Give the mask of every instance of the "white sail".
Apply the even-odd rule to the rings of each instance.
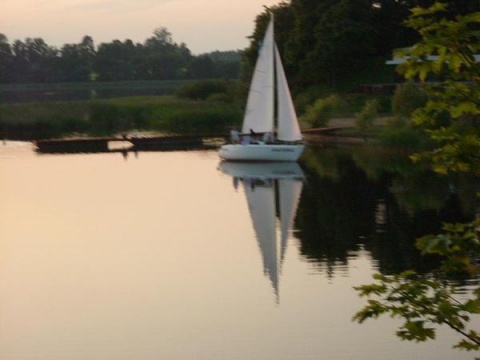
[[[264,271],[271,281],[274,291],[278,296],[278,276],[276,233],[275,200],[274,185],[272,181],[266,186],[255,186],[255,178],[245,178],[243,182],[249,209],[260,250],[262,256]]]
[[[291,96],[283,66],[277,46],[275,44],[276,78],[277,76],[277,105],[278,109],[277,113],[278,129],[278,139],[284,141],[298,141],[302,139],[302,137],[296,114]]]
[[[235,142],[220,146],[219,155],[223,160],[238,161],[271,161],[292,162],[297,161],[303,152],[305,145],[298,142],[302,137],[285,75],[280,57],[274,41],[273,24],[273,15],[269,24],[262,44],[259,51],[259,56],[256,64],[248,97],[242,128],[242,133],[247,134],[252,130],[257,133],[273,132],[277,126],[278,132],[277,138],[281,142],[260,141],[256,136],[252,142],[249,136],[243,136],[240,143]],[[274,125],[275,107],[275,94],[277,94],[277,115],[278,121],[276,126]],[[277,92],[275,92],[275,73],[277,78],[276,84]]]
[[[249,92],[247,102],[242,129],[242,133],[248,133],[251,129],[256,132],[270,132],[273,130],[274,114],[274,58],[273,54],[274,40],[273,17],[272,17],[265,34],[262,44],[260,45],[259,54],[255,67]]]

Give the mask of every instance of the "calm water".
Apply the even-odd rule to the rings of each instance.
[[[220,167],[216,152],[144,152],[124,158],[119,153],[101,154],[37,155],[27,143],[9,143],[0,146],[0,360],[40,360],[275,359],[366,359],[473,359],[474,354],[450,349],[456,335],[447,330],[439,333],[439,341],[425,344],[402,342],[394,336],[396,322],[387,318],[361,325],[351,322],[351,317],[363,304],[351,287],[370,282],[374,271],[390,272],[416,265],[426,272],[433,265],[417,256],[411,245],[415,236],[437,228],[442,220],[473,217],[479,208],[465,190],[477,186],[463,179],[439,179],[415,173],[403,164],[384,157],[325,149],[317,160],[307,162],[300,168],[264,168]],[[271,241],[275,237],[278,242],[276,249]]]

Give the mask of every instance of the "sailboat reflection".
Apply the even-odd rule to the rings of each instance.
[[[288,238],[291,232],[303,186],[304,174],[299,165],[294,162],[262,163],[242,163],[222,162],[219,166],[222,172],[233,177],[235,189],[242,183],[245,192],[251,217],[262,257],[265,275],[269,277],[278,301],[279,301],[279,278],[287,247]]]

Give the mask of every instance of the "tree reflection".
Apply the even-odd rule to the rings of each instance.
[[[476,205],[473,193],[478,190],[478,186],[474,180],[464,176],[439,176],[411,162],[406,154],[400,154],[375,147],[352,149],[310,149],[306,152],[302,166],[307,175],[308,181],[303,193],[295,225],[301,231],[298,235],[301,241],[301,254],[311,261],[321,263],[331,275],[340,264],[346,264],[354,251],[361,247],[369,251],[377,262],[380,272],[388,274],[412,268],[423,273],[429,271],[436,263],[435,258],[421,256],[414,246],[415,239],[426,234],[439,232],[443,222],[467,221],[473,219]]]

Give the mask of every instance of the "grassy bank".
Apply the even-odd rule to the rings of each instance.
[[[143,130],[182,134],[193,133],[204,133],[224,131],[233,124],[238,124],[241,120],[241,110],[235,105],[212,101],[196,101],[181,99],[171,96],[154,96],[150,97],[137,97],[94,100],[72,101],[38,102],[0,105],[0,138],[26,140],[67,137],[76,135],[97,136],[109,135],[124,131],[135,130]]]
[[[46,101],[81,100],[111,98],[129,96],[146,96],[172,95],[180,88],[190,81],[184,80],[168,80],[163,81],[129,81],[107,82],[83,82],[61,83],[40,83],[0,84],[0,102],[3,104],[9,104],[23,102]]]
[[[7,104],[0,105],[0,138],[16,140],[29,140],[74,137],[94,137],[115,135],[125,131],[130,132],[134,130],[166,134],[226,134],[231,126],[240,127],[244,107],[240,105],[239,86],[236,82],[218,80],[194,82],[184,85],[176,92],[176,96],[142,96],[105,99],[61,101],[43,101]],[[326,96],[314,97],[302,105],[301,96],[295,100],[302,128],[348,126],[348,128],[334,132],[337,139],[357,140],[377,139],[385,145],[412,149],[424,146],[425,137],[421,130],[411,126],[405,115],[400,122],[392,113],[392,95],[357,94],[327,94]],[[409,104],[404,102],[402,108]],[[115,84],[117,90],[120,84]]]

